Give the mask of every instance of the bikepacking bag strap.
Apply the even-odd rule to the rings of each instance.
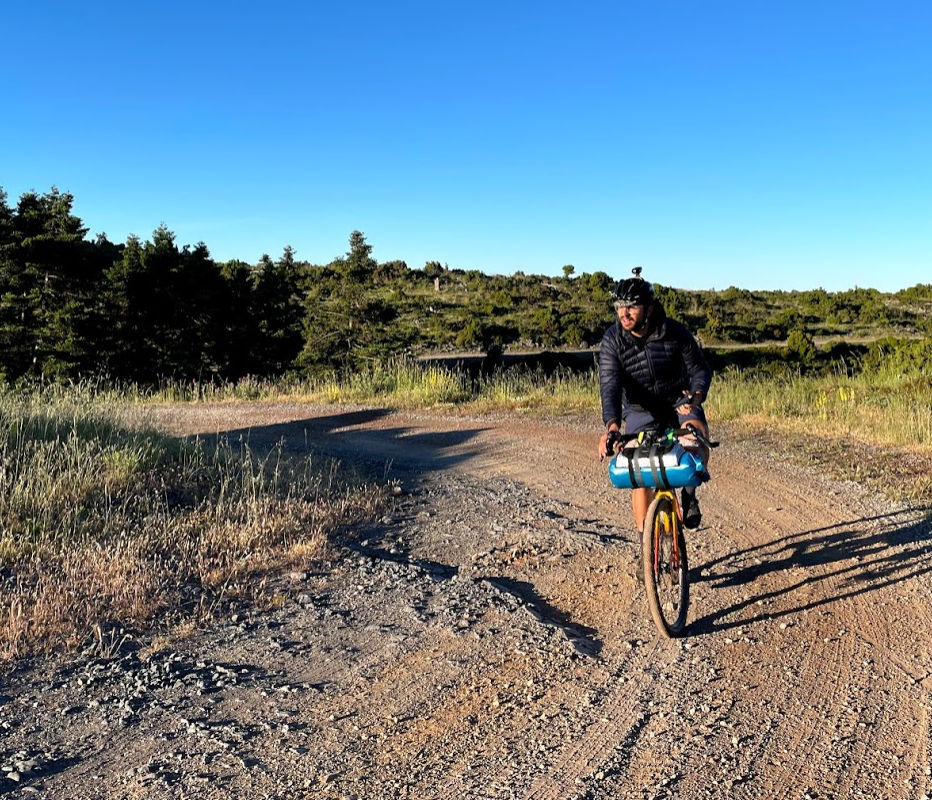
[[[639,437],[637,444],[633,449],[629,448],[625,451],[628,461],[628,469],[631,482],[633,488],[647,488],[647,484],[641,473],[640,465],[642,460],[648,459],[649,451],[650,441],[646,441],[641,437]]]
[[[628,462],[628,470],[632,488],[643,488],[641,483],[639,483],[639,470],[636,466],[639,462],[642,444],[639,442],[634,449],[628,448],[622,451],[626,455]]]
[[[663,455],[670,449],[668,443],[661,441],[649,441],[639,441],[635,448],[629,448],[624,452],[628,460],[628,469],[632,487],[637,488],[648,488],[646,479],[641,475],[640,464],[642,459],[647,461],[653,478],[653,488],[671,488],[662,459]]]
[[[663,442],[656,442],[651,446],[649,456],[649,462],[654,481],[655,487],[671,488],[670,484],[667,477],[666,470],[662,458],[668,448]]]

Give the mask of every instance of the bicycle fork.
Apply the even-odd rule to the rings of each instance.
[[[663,494],[670,500],[671,510],[664,511],[660,516],[660,525],[654,530],[654,545],[653,554],[655,575],[660,575],[660,558],[662,550],[660,538],[663,533],[669,535],[672,544],[670,562],[673,574],[678,572],[680,564],[680,555],[679,538],[676,534],[678,527],[681,523],[682,517],[681,509],[674,492],[665,491]]]

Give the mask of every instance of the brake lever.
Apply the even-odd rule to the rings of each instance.
[[[718,447],[720,443],[711,441],[700,431],[696,427],[689,422],[685,427],[696,439],[706,446],[710,448]]]

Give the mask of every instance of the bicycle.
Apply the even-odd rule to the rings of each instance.
[[[681,428],[625,434],[612,431],[607,442],[608,451],[613,454],[609,464],[610,479],[616,488],[650,488],[656,491],[645,517],[641,540],[641,553],[644,581],[650,613],[659,632],[667,638],[678,636],[685,628],[689,602],[689,583],[687,550],[682,521],[682,513],[674,488],[697,486],[710,478],[702,458],[690,448],[685,447],[680,440],[689,437],[710,449],[719,445],[712,442],[693,425],[688,424]],[[634,447],[624,445],[637,440]]]

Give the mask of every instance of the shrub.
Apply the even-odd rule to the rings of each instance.
[[[902,376],[927,375],[932,371],[932,339],[907,340],[889,337],[876,341],[870,345],[862,361],[862,369],[869,374]]]
[[[800,364],[807,365],[811,365],[815,360],[818,352],[812,336],[806,332],[798,328],[791,331],[788,336],[787,343],[787,350],[789,355]]]

